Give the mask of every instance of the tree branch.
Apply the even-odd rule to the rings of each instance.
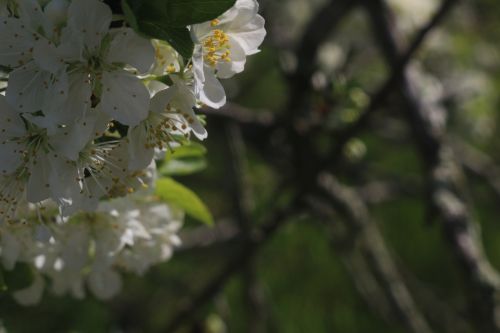
[[[172,316],[172,320],[165,330],[165,332],[175,332],[185,323],[191,318],[215,296],[226,284],[232,277],[243,269],[251,258],[255,256],[259,250],[290,218],[294,216],[301,210],[300,200],[297,196],[288,208],[280,209],[270,216],[262,226],[256,229],[252,230],[251,236],[247,241],[243,241],[240,249],[234,251],[236,252],[222,268],[203,288],[188,299],[182,302],[179,306],[179,311]]]
[[[500,168],[494,160],[490,156],[469,144],[458,138],[454,137],[452,140],[452,145],[456,153],[456,155],[465,169],[480,178],[484,180],[487,185],[493,190],[499,200],[500,200]]]
[[[445,0],[426,25],[422,27],[416,35],[408,48],[403,52],[396,53],[391,43],[383,44],[383,50],[391,50],[390,54],[386,52],[386,56],[390,57],[391,65],[391,74],[379,90],[373,96],[369,105],[361,114],[360,118],[354,123],[345,129],[335,135],[336,140],[336,144],[330,156],[324,164],[328,165],[335,161],[342,153],[347,142],[367,125],[373,113],[384,105],[390,96],[402,81],[407,66],[411,60],[423,44],[432,31],[440,24],[449,12],[452,7],[459,1],[456,0]],[[375,4],[368,0],[363,3],[375,11],[380,9],[374,8]],[[384,22],[376,22],[376,27]]]
[[[430,197],[440,216],[445,233],[463,267],[469,282],[475,294],[472,303],[480,324],[486,332],[500,332],[500,305],[499,301],[500,277],[492,267],[485,255],[479,233],[477,224],[469,210],[468,204],[465,197],[463,173],[450,148],[446,144],[444,140],[446,128],[430,113],[434,110],[426,110],[420,102],[418,94],[411,85],[409,75],[404,71],[401,82],[400,89],[405,103],[404,108],[409,124],[412,128],[415,139],[425,165],[428,176]],[[396,59],[400,59],[401,53],[395,29],[391,24],[389,9],[382,0],[370,0],[365,3],[373,21],[373,26],[388,63],[393,68],[397,66]]]
[[[398,317],[408,330],[417,333],[427,333],[432,332],[424,316],[420,312],[402,278],[377,226],[370,216],[367,206],[357,192],[339,183],[335,178],[328,174],[321,174],[318,180],[318,185],[331,204],[345,219],[347,223],[349,244],[353,247],[352,252],[358,247],[371,270],[376,281],[381,284],[384,293]]]

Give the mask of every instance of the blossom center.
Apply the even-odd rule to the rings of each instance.
[[[186,131],[191,122],[193,122],[192,118],[185,114],[180,114],[169,106],[167,106],[164,113],[152,113],[145,123],[147,136],[146,137],[145,148],[150,149],[157,148],[162,150],[166,148],[171,148],[170,145],[171,142],[177,141],[175,135],[177,133],[182,133]]]
[[[231,46],[229,37],[223,30],[219,29],[214,29],[203,41],[204,55],[205,53],[204,59],[210,66],[215,67],[218,63],[223,62],[231,62],[230,54],[231,56]],[[212,27],[215,27],[220,23],[215,19],[211,24]]]

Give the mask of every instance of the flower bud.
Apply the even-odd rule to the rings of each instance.
[[[67,18],[67,11],[69,4],[70,3],[66,0],[51,0],[47,5],[44,10],[44,12],[46,16],[50,21],[56,25],[57,25],[61,24],[65,22]]]

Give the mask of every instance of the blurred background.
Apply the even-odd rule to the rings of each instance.
[[[15,304],[8,295],[0,295],[0,315],[6,332],[279,332],[294,333],[417,332],[500,332],[500,316],[500,157],[498,101],[500,58],[500,2],[493,0],[260,0],[262,14],[267,20],[268,36],[260,54],[250,58],[245,73],[225,83],[231,104],[221,110],[204,110],[210,132],[206,155],[200,147],[163,166],[162,173],[172,175],[199,194],[213,213],[217,224],[213,229],[188,220],[182,234],[183,244],[169,263],[158,266],[142,277],[129,277],[120,296],[107,304],[88,297],[85,301],[47,296],[38,307],[25,308]]]

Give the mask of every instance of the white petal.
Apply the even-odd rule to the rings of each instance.
[[[190,30],[191,36],[192,39],[195,44],[198,45],[202,44],[203,39],[213,32],[213,27],[211,26],[211,22],[205,22],[198,24],[192,25]]]
[[[35,61],[40,68],[44,70],[48,71],[52,73],[56,73],[65,67],[64,61],[62,57],[59,53],[57,47],[53,43],[48,40],[44,38],[40,38],[34,45],[34,49],[33,56]]]
[[[55,105],[61,105],[64,101],[68,100],[69,84],[69,80],[67,72],[65,67],[63,67],[57,72],[52,74],[48,74],[48,86],[47,81],[43,82],[43,86],[45,93],[43,97],[44,99],[42,107],[42,111],[45,113]]]
[[[23,136],[26,132],[25,126],[23,121],[17,112],[15,111],[8,105],[5,97],[0,95],[0,138],[4,139],[9,138],[19,137]]]
[[[58,157],[50,160],[51,168],[49,179],[51,195],[52,199],[63,209],[72,205],[74,200],[74,193],[80,192],[81,188],[79,182],[77,181],[78,175],[76,166],[74,164],[70,163],[64,157]]]
[[[12,18],[0,17],[0,64],[6,66],[14,68],[24,64],[31,60],[32,56],[31,50],[35,41],[35,38],[22,21],[18,19]]]
[[[128,135],[129,143],[128,148],[130,157],[128,166],[129,170],[143,170],[150,164],[154,157],[154,149],[145,146],[147,135],[147,129],[141,124],[134,128],[130,129]]]
[[[235,74],[243,72],[245,66],[246,60],[246,55],[245,51],[241,46],[234,38],[230,37],[231,48],[230,51],[231,52],[230,57],[231,60],[228,62],[224,61],[220,61],[217,65],[217,77],[223,79],[227,79],[233,77]]]
[[[37,203],[47,199],[51,196],[50,184],[51,166],[47,157],[44,152],[40,152],[33,160],[30,170],[31,173],[27,184],[26,193],[28,202]]]
[[[59,45],[58,50],[62,57],[68,62],[83,62],[84,60],[83,54],[85,50],[84,39],[84,35],[74,29],[70,26],[66,26],[61,33],[61,40]]]
[[[67,16],[67,12],[69,5],[69,0],[51,0],[44,8],[44,12],[47,19],[51,21],[52,24],[57,26],[62,24],[66,22]]]
[[[147,72],[152,66],[155,60],[155,51],[151,41],[139,36],[132,29],[126,28],[116,30],[110,46],[110,50],[106,58],[106,62],[111,63],[121,63],[129,65],[135,68],[141,73]]]
[[[163,112],[168,105],[172,100],[178,92],[177,88],[175,88],[175,84],[173,87],[164,89],[159,91],[155,94],[151,100],[150,107],[151,112],[159,113]]]
[[[10,75],[9,82],[6,93],[7,102],[17,111],[31,113],[39,111],[43,108],[46,101],[46,96],[50,94],[52,104],[55,98],[66,98],[66,94],[64,84],[64,79],[58,79],[56,82],[49,72],[40,70],[33,61],[13,71]]]
[[[42,298],[45,285],[45,282],[43,278],[40,274],[36,273],[34,276],[34,280],[32,285],[25,289],[20,290],[13,293],[14,299],[20,304],[26,306],[32,306],[38,304]]]
[[[69,75],[68,80],[68,86],[66,89],[68,90],[67,98],[63,99],[62,96],[56,94],[57,99],[52,98],[44,109],[44,112],[50,124],[60,125],[63,124],[69,124],[73,122],[77,119],[83,118],[90,109],[91,107],[91,96],[92,94],[90,82],[88,78],[88,74],[77,72]],[[59,92],[64,90],[65,88],[61,88]],[[61,81],[59,82],[62,84],[65,82]]]
[[[221,25],[225,31],[234,30],[238,28],[246,25],[254,19],[258,12],[259,8],[258,2],[255,0],[238,0],[234,6],[224,14],[220,19],[220,27]]]
[[[121,71],[107,72],[103,73],[102,82],[103,90],[101,100],[101,110],[106,113],[121,123],[126,125],[133,126],[137,125],[143,120],[147,118],[149,111],[150,98],[148,90],[139,79],[126,71],[120,70]]]
[[[20,167],[23,161],[23,156],[21,153],[23,146],[17,143],[13,142],[0,142],[0,173],[3,175],[7,175],[11,174],[19,167]]]
[[[196,45],[195,48],[192,59],[193,67],[193,72],[196,86],[202,87],[205,81],[205,73],[204,75],[205,68],[204,70],[205,65],[203,55],[203,50],[201,46],[202,45]]]
[[[2,263],[6,270],[11,270],[14,268],[16,263],[19,258],[21,251],[21,244],[19,241],[12,233],[3,231],[1,238],[1,253]]]
[[[69,89],[68,98],[66,102],[65,108],[66,112],[70,113],[73,119],[77,119],[85,116],[91,106],[91,98],[92,94],[91,83],[87,73],[77,73],[70,74],[69,79]]]
[[[190,127],[192,131],[199,140],[203,140],[208,137],[208,133],[201,123],[198,118],[194,112],[193,108],[196,104],[196,99],[193,93],[184,83],[184,82],[175,77],[172,77],[175,83],[174,87],[176,88],[177,92],[173,101],[176,107],[180,109],[182,113],[188,116],[189,127]]]
[[[83,34],[84,45],[88,47],[92,51],[97,48],[108,31],[112,18],[112,11],[107,5],[97,0],[73,0],[68,10],[68,18],[70,26],[77,32]]]
[[[263,41],[266,35],[266,31],[264,27],[266,21],[258,14],[250,23],[244,26],[232,31],[228,34],[233,38],[237,40],[244,50],[247,55],[251,55],[257,53],[259,48]]]
[[[169,87],[165,84],[161,82],[154,80],[150,80],[145,83],[149,91],[151,96],[153,96],[159,92]]]
[[[58,130],[58,133],[50,138],[50,142],[55,151],[62,153],[67,158],[74,161],[78,159],[80,152],[95,136],[95,129],[98,115],[96,110],[91,112],[83,119],[78,120],[66,127]]]
[[[190,116],[189,117],[193,120],[191,121],[189,125],[194,135],[200,140],[205,140],[208,136],[208,132],[199,120],[195,113],[194,113],[193,109],[187,109],[183,111]]]
[[[101,111],[100,105],[99,105],[94,109],[95,111],[97,116],[95,122],[94,132],[96,133],[96,137],[101,136],[108,128],[109,124],[112,120],[109,115]]]
[[[20,18],[23,22],[23,24],[33,32],[41,32],[48,37],[52,36],[53,31],[51,21],[47,20],[42,10],[40,5],[37,0],[23,0],[17,2],[19,7],[18,9]]]
[[[71,198],[71,205],[67,206],[61,207],[62,215],[65,216],[71,216],[80,211],[89,212],[94,212],[97,208],[99,201],[100,197],[96,195],[92,196],[89,196],[85,193],[83,193],[81,188],[74,187],[69,189],[74,191],[70,193],[69,197]],[[92,180],[85,181],[88,183],[92,182]],[[87,187],[93,187],[92,185]]]
[[[226,104],[226,96],[225,91],[222,85],[216,77],[212,69],[205,65],[205,69],[204,73],[205,77],[205,81],[199,97],[201,102],[213,108],[218,109]]]
[[[90,289],[96,297],[103,300],[107,300],[111,298],[117,294],[121,290],[122,286],[122,281],[120,275],[111,269],[109,269],[102,271],[98,271],[94,270],[90,273],[88,281]]]

